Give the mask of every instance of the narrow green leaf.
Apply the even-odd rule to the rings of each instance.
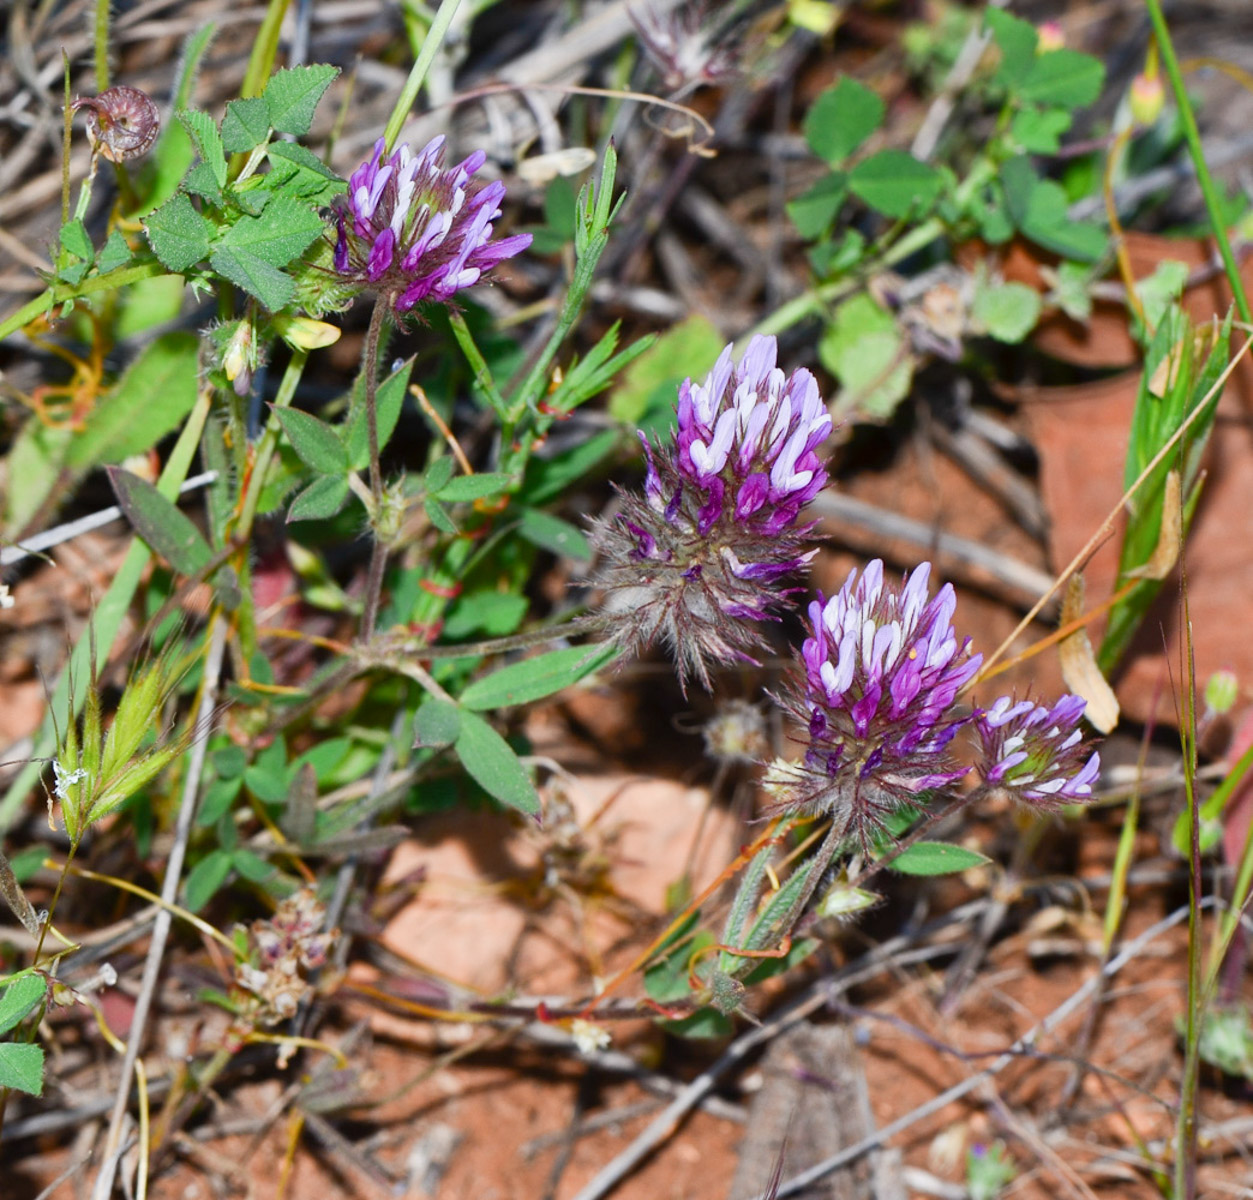
[[[473,682],[461,693],[460,702],[463,707],[475,711],[485,711],[530,702],[562,690],[605,666],[618,656],[618,647],[611,645],[562,648],[507,666]]]
[[[211,170],[219,188],[226,186],[227,165],[223,148],[223,141],[216,124],[208,114],[197,110],[181,110],[177,115],[180,122],[187,131],[199,155]]]
[[[884,102],[876,93],[848,76],[843,76],[833,87],[819,95],[810,108],[803,123],[803,131],[810,150],[833,166],[839,164],[862,145],[869,136],[882,124],[886,112]]]
[[[553,515],[534,508],[525,508],[517,529],[521,536],[533,544],[554,554],[583,562],[590,561],[592,554],[591,547],[585,535],[575,526]]]
[[[222,143],[227,153],[247,153],[265,141],[269,133],[270,123],[268,105],[263,98],[235,99],[227,103],[221,130]]]
[[[324,63],[279,70],[269,81],[261,95],[268,108],[270,125],[278,132],[303,137],[309,132],[316,107],[330,84],[339,73],[338,68]]]
[[[94,247],[81,219],[76,218],[61,227],[59,235],[60,244],[67,251],[82,260],[89,262],[94,258]]]
[[[528,465],[523,485],[516,497],[533,505],[543,504],[559,496],[575,481],[587,475],[619,447],[620,435],[612,430],[606,430],[550,459],[540,459],[533,456]]]
[[[348,499],[351,488],[344,476],[325,476],[316,480],[301,492],[290,505],[287,518],[288,523],[299,520],[327,520],[339,513]]]
[[[43,998],[47,989],[47,981],[44,976],[33,972],[26,972],[15,977],[9,984],[0,998],[0,1034],[6,1033],[27,1016]]]
[[[231,855],[232,866],[243,878],[253,882],[262,882],[274,875],[276,870],[274,865],[246,848],[241,847],[234,850]]]
[[[377,432],[380,452],[385,449],[397,425],[407,392],[410,377],[415,359],[411,357],[378,384],[376,391]],[[358,387],[353,393],[352,402],[343,437],[353,470],[365,470],[369,464],[368,434],[363,389]]]
[[[540,809],[539,800],[531,778],[508,743],[485,721],[475,713],[462,710],[459,733],[454,748],[468,774],[492,796],[507,806],[529,815],[537,815]]]
[[[891,218],[902,219],[926,209],[938,197],[944,179],[939,171],[902,150],[886,149],[863,160],[854,167],[849,176],[849,188],[870,207]]]
[[[324,475],[344,475],[349,469],[348,455],[339,437],[334,429],[311,414],[292,408],[278,408],[273,410],[296,453],[310,467]]]
[[[122,462],[127,457],[144,452],[181,425],[195,403],[199,382],[199,340],[193,332],[173,331],[154,338],[113,387],[97,400],[81,431],[75,434],[66,456],[66,465],[79,471],[98,464]]]
[[[0,1087],[15,1089],[34,1096],[41,1096],[43,1083],[44,1053],[42,1048],[33,1044],[8,1042],[0,1044]]]
[[[937,842],[919,841],[908,848],[889,863],[891,869],[907,875],[932,876],[956,873],[986,864],[991,861],[983,854],[955,845]]]
[[[506,489],[510,482],[510,476],[500,473],[489,473],[485,472],[451,479],[437,494],[437,498],[445,503],[466,502],[498,495]]]
[[[435,749],[453,745],[458,739],[461,729],[461,713],[456,704],[434,698],[428,698],[419,706],[415,718],[413,747],[419,749]]]
[[[196,574],[208,565],[212,557],[209,545],[195,525],[170,501],[165,498],[152,484],[118,467],[108,467],[108,474],[120,506],[141,539],[180,573],[189,576]]]
[[[294,281],[275,266],[252,253],[234,248],[223,247],[217,250],[210,259],[211,266],[223,276],[259,300],[269,311],[277,311],[283,308],[291,301],[295,291]]]
[[[154,252],[163,265],[172,271],[182,273],[205,258],[209,252],[212,227],[195,209],[187,195],[178,193],[148,217],[144,222],[145,233]]]
[[[184,883],[184,906],[193,913],[197,912],[213,897],[226,881],[234,866],[231,854],[220,848],[212,851],[190,871]]]
[[[452,456],[445,454],[433,462],[424,474],[423,485],[428,493],[436,493],[447,484],[454,474],[455,462]]]
[[[701,378],[713,366],[725,344],[724,338],[707,318],[699,314],[693,314],[672,326],[628,367],[608,406],[613,417],[630,425],[640,425],[650,412],[667,412],[667,420],[673,420],[672,404],[678,387],[686,377]]]

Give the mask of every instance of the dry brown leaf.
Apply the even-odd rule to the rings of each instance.
[[[1151,556],[1144,564],[1126,573],[1128,578],[1162,580],[1168,576],[1177,564],[1183,540],[1181,492],[1181,476],[1177,470],[1171,470],[1168,474],[1164,486],[1161,524],[1158,541]]]
[[[1081,627],[1058,644],[1058,651],[1064,680],[1073,693],[1083,698],[1088,703],[1084,715],[1099,732],[1108,733],[1117,725],[1120,711],[1118,700],[1098,667],[1086,629]],[[1076,574],[1069,580],[1059,622],[1063,626],[1081,618],[1084,608],[1084,587],[1081,575]]]

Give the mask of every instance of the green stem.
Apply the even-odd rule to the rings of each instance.
[[[917,227],[883,252],[875,264],[865,266],[856,277],[846,277],[811,289],[789,301],[761,321],[740,340],[744,345],[753,336],[781,333],[808,317],[821,314],[825,307],[841,300],[864,287],[866,276],[901,261],[934,241],[944,233],[944,226],[938,218],[932,218]]]
[[[383,506],[383,484],[377,418],[378,361],[386,315],[394,296],[380,292],[375,299],[363,351],[364,397],[369,453],[369,478],[372,503],[371,522],[374,529],[364,608],[359,640],[368,641],[373,635],[381,598],[387,551],[384,531],[379,528]]]
[[[236,537],[244,542],[250,536],[265,478],[277,447],[281,430],[276,411],[290,406],[303,373],[309,351],[299,348],[294,348],[275,397],[271,414],[258,444],[240,513]]]
[[[76,285],[54,285],[0,322],[0,341],[7,337],[66,300],[81,298],[98,292],[116,289],[144,279],[167,274],[166,268],[155,261],[136,266],[123,267],[103,275],[97,275]]]
[[[462,0],[442,0],[434,19],[390,116],[383,135],[386,153],[390,153],[416,100],[427,73],[446,35]]]
[[[270,77],[277,54],[282,22],[291,0],[269,0],[266,13],[258,30],[249,59],[240,93],[241,98],[253,98],[260,95]]]
[[[97,94],[105,91],[109,86],[110,71],[108,58],[110,11],[110,0],[96,0],[94,30],[94,50]]]
[[[474,374],[475,379],[499,419],[503,422],[507,420],[507,406],[497,387],[487,364],[476,344],[463,315],[458,312],[450,312],[450,324],[455,338]]]
[[[1221,198],[1208,168],[1199,130],[1161,5],[1160,0],[1145,0],[1155,39],[1178,106],[1185,138],[1204,200],[1216,243],[1218,247],[1241,319],[1247,324],[1253,323],[1253,311],[1250,307],[1238,266],[1230,243],[1222,210]]]

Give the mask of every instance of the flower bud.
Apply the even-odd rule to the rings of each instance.
[[[1129,105],[1130,111],[1137,124],[1147,127],[1153,125],[1161,115],[1164,105],[1164,90],[1160,75],[1141,73],[1133,79],[1129,94]]]
[[[1045,21],[1038,27],[1037,54],[1043,54],[1063,48],[1065,44],[1065,35],[1062,27],[1057,21]]]

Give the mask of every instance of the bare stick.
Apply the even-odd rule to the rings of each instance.
[[[226,642],[227,622],[219,615],[213,619],[209,633],[202,688],[177,822],[162,887],[161,897],[164,904],[173,904],[176,898],[187,844],[195,812],[200,778],[203,770]],[[103,1164],[92,1193],[92,1200],[107,1200],[112,1192],[120,1157],[117,1151],[130,1094],[130,1082],[144,1037],[146,1023],[155,993],[171,922],[170,910],[163,907],[156,916],[140,989],[137,997],[119,1083],[103,1154]]]

